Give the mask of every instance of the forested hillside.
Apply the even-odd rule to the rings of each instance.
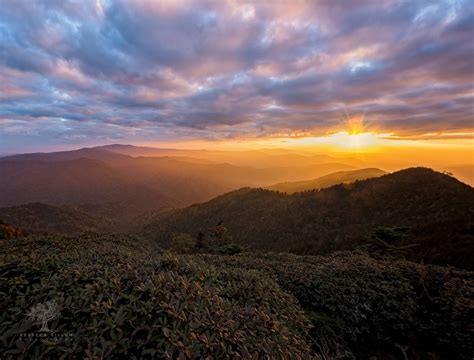
[[[415,245],[406,256],[412,260],[454,265],[472,269],[473,247],[474,189],[447,175],[424,168],[411,168],[388,175],[344,185],[339,185],[319,191],[311,191],[289,195],[267,190],[246,188],[221,196],[206,203],[194,205],[187,208],[158,216],[152,222],[141,229],[142,234],[155,238],[160,244],[168,246],[173,232],[189,233],[194,236],[219,223],[226,227],[234,242],[258,250],[288,251],[299,254],[324,254],[337,250],[352,249],[368,241],[369,234],[378,227],[403,227],[408,229],[399,245]]]
[[[96,231],[106,228],[111,229],[116,225],[114,221],[103,217],[93,216],[77,207],[67,206],[56,206],[39,203],[32,203],[23,205],[12,207],[0,208],[0,218],[10,224],[20,228],[30,233],[71,233],[89,231]]]

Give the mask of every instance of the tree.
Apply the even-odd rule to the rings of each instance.
[[[205,246],[204,239],[205,241],[205,236],[203,232],[200,231],[196,240],[195,246],[198,250],[202,250]]]
[[[170,248],[171,251],[180,254],[189,254],[194,252],[195,250],[195,239],[190,235],[186,233],[176,233],[172,235],[172,236]]]
[[[411,248],[418,246],[418,244],[410,244],[406,245],[402,244],[402,240],[404,239],[409,228],[405,227],[397,227],[393,228],[383,227],[377,227],[372,232],[367,243],[366,243],[359,247],[372,255],[380,256],[405,257]]]
[[[217,253],[223,255],[234,255],[238,254],[242,252],[242,248],[237,244],[228,244],[218,247],[216,250]]]
[[[228,244],[232,241],[232,237],[231,236],[227,234],[228,229],[220,224],[223,222],[219,222],[217,226],[209,228],[208,231],[209,231],[210,243],[211,247],[215,249],[219,247],[224,246]]]
[[[400,242],[406,235],[408,228],[402,227],[391,228],[385,227],[376,227],[371,234],[371,238],[379,240],[387,244],[396,244]]]

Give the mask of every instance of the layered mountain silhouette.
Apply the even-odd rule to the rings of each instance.
[[[168,245],[173,233],[184,232],[194,235],[220,223],[227,227],[235,242],[257,250],[288,251],[300,254],[324,254],[332,251],[356,248],[368,240],[368,234],[378,227],[405,227],[409,229],[402,244],[417,244],[416,250],[409,255],[412,260],[454,265],[472,269],[474,217],[474,189],[450,176],[425,168],[411,168],[387,175],[353,183],[338,185],[318,191],[310,191],[289,195],[268,190],[244,188],[221,196],[208,202],[157,216],[152,222],[141,229],[142,233],[155,239],[164,246]]]
[[[161,191],[133,181],[116,169],[99,160],[81,158],[72,160],[58,161],[26,160],[5,160],[0,162],[0,186],[2,190],[2,196],[0,200],[0,206],[12,206],[35,202],[40,202],[54,205],[107,204],[122,204],[129,210],[139,210],[169,205],[168,197]]]
[[[289,182],[280,183],[266,187],[270,190],[279,191],[286,193],[292,194],[292,193],[324,188],[343,183],[348,183],[356,181],[384,175],[387,172],[376,168],[367,168],[363,169],[350,171],[343,171],[337,172],[314,179],[305,181]]]
[[[295,166],[276,164],[272,167],[258,167],[214,161],[228,153],[213,151],[209,159],[202,156],[205,151],[162,149],[113,145],[63,152],[27,154],[0,158],[0,218],[12,226],[33,233],[69,233],[87,231],[121,232],[132,231],[151,237],[166,247],[175,231],[194,235],[220,223],[225,226],[235,242],[257,250],[286,251],[302,254],[323,254],[333,251],[357,248],[367,242],[371,232],[378,227],[403,227],[409,229],[401,245],[417,245],[409,255],[412,260],[471,267],[473,231],[473,188],[448,175],[425,168],[412,168],[385,175],[382,170],[375,168],[353,169],[352,165],[334,162],[334,158],[289,154]],[[262,151],[255,156],[260,165],[285,156],[278,151],[270,153]],[[279,191],[266,190],[258,187],[272,188]]]
[[[168,156],[133,156],[110,151],[106,147],[49,153],[41,153],[17,155],[0,158],[0,186],[2,193],[0,200],[0,207],[15,206],[36,202],[59,206],[64,205],[81,205],[110,206],[127,216],[137,215],[141,212],[169,207],[183,207],[193,203],[206,201],[216,196],[243,186],[262,186],[279,181],[286,181],[323,175],[336,171],[351,169],[352,166],[340,163],[324,163],[313,165],[287,167],[281,166],[262,168],[215,162],[201,158],[192,158],[179,151],[163,150]],[[124,146],[127,151],[136,154],[141,154],[141,147]],[[159,153],[160,149],[147,148],[149,153],[152,150]],[[123,146],[111,146],[116,150]]]
[[[363,166],[364,162],[356,158],[344,156],[335,157],[324,154],[303,154],[286,149],[275,149],[267,150],[263,149],[230,151],[216,150],[188,149],[179,149],[159,148],[117,144],[101,146],[93,148],[99,150],[104,150],[115,153],[125,155],[130,155],[136,157],[184,157],[205,160],[212,163],[230,163],[237,166],[248,166],[258,168],[289,167],[293,168],[296,167],[318,166],[322,164],[332,164],[340,166],[344,168],[339,170],[348,170]]]

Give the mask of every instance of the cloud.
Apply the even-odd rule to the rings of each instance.
[[[37,143],[110,139],[176,140],[194,138],[262,137],[285,132],[323,134],[343,127],[346,113],[363,113],[371,127],[402,136],[415,137],[426,133],[465,132],[473,125],[474,42],[474,3],[468,0],[412,1],[364,1],[335,3],[330,1],[261,2],[209,1],[182,2],[116,1],[97,0],[93,1],[6,1],[0,14],[0,118],[2,137],[5,144],[18,136],[32,136]]]

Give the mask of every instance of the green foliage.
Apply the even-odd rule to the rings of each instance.
[[[377,227],[372,234],[372,238],[374,238],[384,242],[390,245],[399,243],[406,235],[406,232],[410,229],[405,227],[390,228],[384,227]]]
[[[208,229],[209,245],[208,243],[209,248],[214,249],[225,246],[232,240],[232,238],[229,234],[228,236],[228,232],[227,228],[219,224],[218,226],[212,227]]]
[[[242,248],[237,244],[228,244],[218,247],[216,250],[217,253],[223,255],[234,255],[238,254],[242,252]]]
[[[3,239],[10,239],[17,238],[25,236],[24,232],[21,230],[8,224],[7,224],[1,220],[0,221],[0,240]]]
[[[283,289],[293,295],[312,320],[314,326],[312,333],[318,352],[334,357],[353,354],[361,358],[373,357],[388,358],[394,354],[402,358],[401,348],[405,348],[409,358],[431,359],[430,354],[437,354],[438,358],[448,358],[471,359],[474,354],[474,330],[472,326],[474,311],[474,273],[435,266],[425,266],[406,261],[376,260],[361,252],[345,252],[326,257],[276,254],[236,256],[232,258],[212,256],[206,256],[205,261],[220,267],[234,267],[238,269],[256,269],[275,278]]]
[[[17,206],[0,208],[0,217],[5,220],[10,224],[25,230],[29,233],[43,234],[46,233],[74,233],[90,231],[96,231],[101,227],[107,227],[117,230],[119,224],[111,222],[108,216],[95,217],[85,211],[81,211],[78,207],[68,206],[57,206],[38,203],[37,202]]]
[[[0,295],[4,304],[0,316],[0,351],[5,359],[56,358],[207,358],[317,358],[318,354],[325,358],[368,358],[372,356],[382,359],[402,358],[402,349],[410,359],[471,359],[474,355],[474,330],[471,323],[474,313],[474,273],[445,267],[416,264],[408,261],[378,260],[362,252],[344,252],[325,257],[282,254],[241,254],[230,257],[211,254],[172,256],[166,254],[152,243],[134,237],[90,234],[76,236],[48,236],[3,240],[0,256]],[[52,302],[58,306],[59,314],[45,325],[57,334],[71,334],[70,338],[52,342],[31,338],[22,338],[20,334],[33,333],[41,328],[41,322],[27,318],[32,309]]]
[[[196,248],[195,239],[191,235],[184,233],[179,233],[177,234],[173,234],[170,247],[170,251],[177,254],[190,254],[195,252]]]
[[[234,255],[240,253],[243,249],[238,245],[229,243],[233,238],[227,234],[227,228],[221,225],[217,225],[217,226],[209,228],[206,233],[202,232],[199,232],[195,240],[191,235],[184,233],[173,234],[170,247],[170,251],[179,254],[210,253],[215,253],[223,255]]]
[[[2,244],[0,279],[0,295],[3,301],[0,316],[0,352],[4,359],[67,358],[171,358],[175,359],[276,358],[313,358],[308,335],[310,323],[292,295],[284,293],[272,278],[264,276],[258,271],[215,267],[196,257],[188,256],[174,257],[163,254],[161,250],[138,238],[123,236],[86,234],[72,237],[50,236],[5,240]],[[42,326],[26,317],[31,308],[50,301],[58,305],[59,315],[49,322],[48,326],[55,334],[72,334],[57,342],[31,338],[21,338],[21,334],[33,333]]]
[[[377,227],[370,236],[367,242],[361,245],[358,249],[368,252],[371,256],[380,257],[406,258],[410,256],[415,249],[420,245],[418,244],[413,244],[403,245],[403,240],[407,235],[409,228],[403,227],[390,228],[386,227]]]
[[[182,233],[173,234],[170,247],[170,251],[177,254],[193,254],[198,252],[205,253],[216,253],[224,255],[234,255],[242,252],[242,248],[236,244],[229,244],[228,242],[232,238],[226,234],[228,230],[221,225],[210,229],[210,234],[208,237],[209,241],[204,241],[203,233],[198,234],[198,236],[195,240],[190,234]]]

